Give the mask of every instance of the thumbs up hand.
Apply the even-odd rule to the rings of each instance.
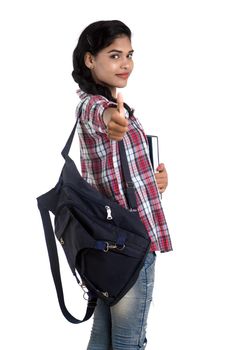
[[[104,122],[106,123],[108,132],[108,137],[112,140],[118,141],[122,140],[125,134],[128,130],[128,121],[125,117],[124,108],[124,104],[122,95],[119,93],[117,96],[117,109],[113,108],[108,108],[104,113]]]

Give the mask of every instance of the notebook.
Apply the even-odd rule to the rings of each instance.
[[[152,135],[147,135],[148,142],[149,146],[149,150],[150,158],[153,170],[156,171],[157,168],[159,164],[159,145],[158,136]]]

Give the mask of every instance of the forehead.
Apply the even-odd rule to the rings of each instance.
[[[111,44],[102,50],[104,52],[108,52],[114,50],[123,51],[123,52],[127,51],[128,52],[133,50],[132,47],[132,45],[130,39],[126,36],[121,36],[114,39],[114,40]]]

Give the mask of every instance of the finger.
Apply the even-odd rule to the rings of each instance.
[[[165,179],[159,178],[156,177],[156,180],[157,184],[164,184],[166,182]]]
[[[159,192],[160,194],[164,193],[165,189],[166,188],[159,188]]]
[[[160,180],[165,179],[166,181],[167,177],[166,174],[163,172],[164,173],[160,172],[155,174],[156,179]]]
[[[124,105],[123,97],[121,93],[118,93],[117,96],[117,109],[120,114],[123,118],[125,118]]]
[[[164,187],[167,185],[165,183],[161,182],[157,182],[157,186],[160,188]]]
[[[164,170],[165,168],[165,167],[164,163],[160,163],[157,168],[156,170],[160,172]]]
[[[122,140],[124,136],[123,134],[119,134],[111,132],[108,132],[108,135],[109,139],[113,140],[118,141]]]
[[[109,127],[114,128],[118,127],[116,126],[127,127],[128,125],[128,120],[119,115],[119,113],[117,112],[115,113],[113,113],[112,118],[109,124]]]
[[[120,132],[113,130],[109,129],[108,132],[109,136],[119,137],[123,137],[125,133],[126,132]]]
[[[161,180],[156,179],[156,182],[158,186],[163,186],[163,187],[167,186],[168,182],[163,179]]]
[[[168,183],[168,180],[166,176],[160,176],[161,174],[159,173],[157,174],[155,174],[155,178],[158,186],[160,186],[167,187]]]

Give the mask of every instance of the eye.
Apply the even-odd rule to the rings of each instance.
[[[110,56],[112,59],[116,59],[120,58],[120,55],[116,53]]]
[[[127,57],[130,59],[134,58],[133,57],[133,52],[131,53],[129,53]]]

